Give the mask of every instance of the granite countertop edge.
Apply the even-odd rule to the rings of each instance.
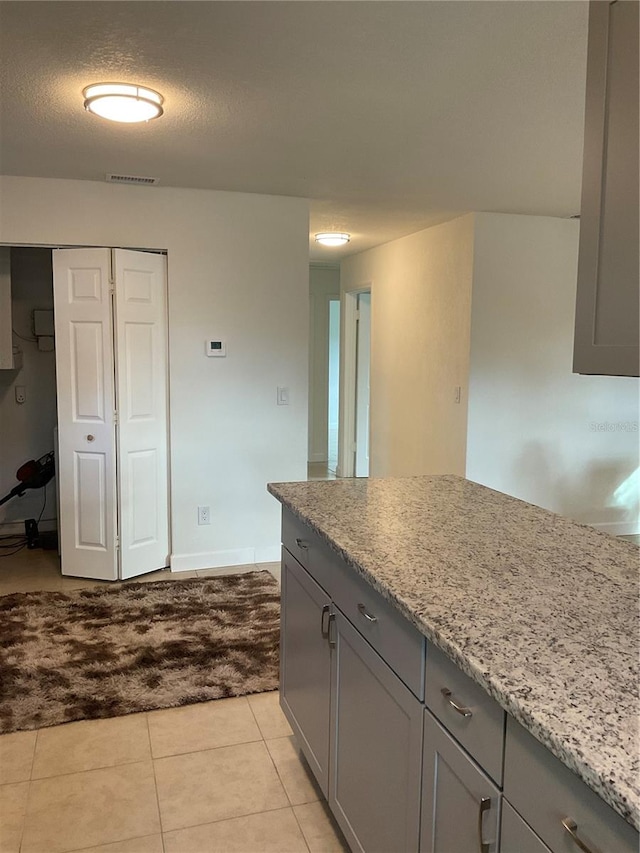
[[[622,793],[617,790],[615,784],[608,776],[594,770],[573,743],[569,744],[558,737],[545,721],[536,718],[527,707],[526,702],[506,691],[491,679],[490,673],[486,671],[467,653],[417,614],[412,607],[352,556],[349,551],[336,541],[278,489],[279,483],[269,483],[267,489],[278,501],[309,527],[351,568],[403,614],[427,640],[431,642],[447,655],[460,669],[477,683],[558,759],[571,770],[633,827],[640,832],[640,804],[631,803]]]

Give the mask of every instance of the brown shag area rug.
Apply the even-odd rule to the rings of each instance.
[[[75,720],[110,717],[271,690],[278,686],[280,594],[276,580],[266,571],[210,578],[139,583],[79,590],[68,593],[46,592],[18,593],[0,597],[0,729],[1,733],[45,727]]]

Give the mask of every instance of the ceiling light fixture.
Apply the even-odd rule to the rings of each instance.
[[[350,241],[350,234],[342,232],[324,232],[315,234],[315,241],[325,246],[335,247],[344,245]]]
[[[82,92],[85,98],[84,105],[86,110],[106,119],[119,122],[130,123],[148,121],[163,115],[162,104],[164,100],[163,96],[154,90],[134,84],[114,83],[98,83],[86,87]]]

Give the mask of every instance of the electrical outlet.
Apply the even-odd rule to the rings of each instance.
[[[211,523],[210,510],[210,506],[198,506],[198,525],[208,525]]]
[[[15,386],[15,399],[17,404],[24,404],[26,400],[26,391],[25,386]]]

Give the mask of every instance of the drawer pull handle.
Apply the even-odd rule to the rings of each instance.
[[[300,538],[296,538],[296,543],[299,548],[306,551],[309,550],[309,543],[304,540]]]
[[[378,622],[377,617],[371,614],[367,611],[366,606],[362,603],[358,603],[357,607],[360,614],[364,616],[364,617],[368,622],[373,623]]]
[[[329,648],[336,648],[336,639],[332,635],[332,628],[335,624],[336,618],[334,613],[330,613],[328,621],[328,632]]]
[[[583,853],[594,853],[579,837],[577,833],[578,826],[576,822],[569,817],[567,817],[562,820],[562,824],[564,828],[568,833],[573,841]]]
[[[451,690],[445,687],[441,688],[441,694],[446,698],[448,703],[455,711],[461,715],[466,718],[470,718],[474,713],[469,708],[459,705],[451,698],[452,694]]]
[[[485,843],[483,840],[483,814],[491,808],[491,797],[482,797],[479,804],[478,821],[478,840],[480,853],[489,853],[490,843]]]
[[[330,605],[325,605],[322,607],[321,622],[321,633],[323,638],[328,639],[329,635],[329,622],[328,618],[325,622],[325,617],[328,617],[330,613]]]

